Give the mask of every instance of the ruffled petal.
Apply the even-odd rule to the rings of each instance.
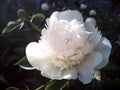
[[[83,60],[83,64],[82,62],[81,64],[77,66],[79,73],[79,80],[83,82],[85,84],[90,83],[93,78],[94,70],[94,69],[102,60],[103,59],[102,54],[98,52],[95,52],[93,53],[86,58],[84,62]]]
[[[97,45],[101,38],[102,37],[99,31],[98,32],[98,28],[97,28],[92,24],[88,22],[85,22],[85,26],[87,31],[92,33],[89,35],[89,40],[93,45]]]
[[[48,28],[53,28],[55,23],[56,23],[57,20],[67,20],[69,22],[74,19],[76,19],[78,21],[83,22],[83,18],[81,13],[76,10],[67,10],[65,11],[60,12],[56,11],[50,16],[51,17],[46,19],[47,25],[50,27]]]
[[[48,58],[45,54],[43,50],[41,45],[40,44],[35,42],[32,42],[28,44],[26,48],[26,55],[28,60],[33,67],[39,70],[41,70],[41,69],[44,65],[44,63],[45,65],[47,61],[48,63]]]
[[[106,38],[105,37],[100,40],[102,41],[100,41],[95,49],[95,51],[101,52],[103,56],[103,59],[102,62],[95,68],[99,69],[105,66],[106,65],[107,65],[111,51],[112,46],[111,45],[110,41]]]
[[[56,11],[49,17],[51,18],[47,18],[46,21],[47,24],[50,29],[53,29],[55,23],[57,22],[59,13],[60,12]]]
[[[66,20],[69,22],[74,19],[79,20],[77,21],[83,22],[83,18],[81,13],[76,10],[68,10],[60,12],[59,11],[58,19],[61,20],[61,19]]]

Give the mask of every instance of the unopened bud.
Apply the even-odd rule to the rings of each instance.
[[[49,5],[47,3],[43,3],[41,6],[41,9],[45,11],[48,11],[49,9]]]
[[[96,22],[95,18],[89,17],[84,21],[87,22],[88,22],[95,26],[96,26]]]
[[[89,15],[93,16],[96,15],[96,11],[94,10],[90,10],[89,13]]]
[[[23,21],[25,21],[27,17],[25,10],[21,9],[19,9],[17,13],[17,14],[20,20],[21,19]]]
[[[86,5],[82,3],[81,5],[80,3],[80,8],[81,10],[85,10],[87,7],[87,5]]]

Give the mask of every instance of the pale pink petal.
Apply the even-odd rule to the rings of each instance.
[[[45,64],[44,67],[42,67],[41,73],[42,75],[51,79],[61,79],[61,74],[62,76],[61,72],[62,73],[61,69],[55,66],[53,65],[55,64],[53,64],[49,62],[50,63]]]
[[[88,22],[85,22],[85,26],[87,31],[91,32],[91,34],[89,36],[89,40],[92,44],[93,42],[93,45],[97,45],[101,38],[101,35],[99,31],[98,32],[98,28],[95,27],[95,26]]]
[[[102,54],[98,52],[95,52],[93,53],[86,58],[85,61],[82,61],[84,62],[77,66],[77,67],[79,71],[79,80],[83,82],[85,84],[90,83],[93,78],[94,68],[101,62],[103,58],[102,59]]]
[[[99,69],[105,66],[106,65],[107,65],[111,51],[112,46],[111,45],[110,41],[106,38],[105,37],[100,40],[102,41],[100,41],[95,49],[95,51],[101,52],[103,56],[103,59],[102,62],[95,68]]]
[[[62,79],[77,79],[78,77],[78,70],[76,68],[72,67],[73,68],[70,68],[66,70],[64,70],[62,75]]]
[[[47,24],[51,30],[54,26],[54,25],[58,19],[59,12],[55,11],[50,17],[51,18],[46,19]]]
[[[77,21],[83,22],[83,18],[81,13],[76,10],[65,10],[67,11],[63,11],[59,13],[58,18],[59,20],[64,19],[62,20],[67,20],[69,22],[74,19],[79,20]]]

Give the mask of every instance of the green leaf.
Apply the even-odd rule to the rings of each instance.
[[[96,80],[101,81],[101,75],[100,71],[96,70],[95,69],[94,77]]]
[[[63,88],[66,84],[67,83],[63,80],[52,80],[46,85],[45,90],[62,90]]]
[[[44,90],[45,86],[45,85],[46,84],[42,85],[36,89],[34,90]]]
[[[22,58],[16,63],[13,65],[19,65],[23,63],[26,63],[27,59],[27,57],[25,56]]]
[[[34,69],[30,64],[28,61],[26,56],[25,56],[22,58],[16,63],[13,65],[20,65],[21,68],[28,70],[33,70]]]
[[[34,14],[31,19],[30,21],[32,22],[34,18],[35,20],[35,18],[44,19],[45,18],[43,14],[39,13],[35,14]]]
[[[26,20],[26,23],[29,25],[35,30],[40,33],[40,29],[33,23],[28,20]]]
[[[21,26],[23,22],[18,20],[19,21],[16,21],[12,24],[8,26],[7,26],[2,30],[2,34],[7,33],[14,30],[20,26]]]
[[[19,30],[24,26],[24,22],[22,22],[20,26]]]

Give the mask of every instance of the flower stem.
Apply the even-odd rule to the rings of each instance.
[[[40,29],[33,23],[31,22],[27,19],[25,22],[29,25],[35,30],[40,33]]]

